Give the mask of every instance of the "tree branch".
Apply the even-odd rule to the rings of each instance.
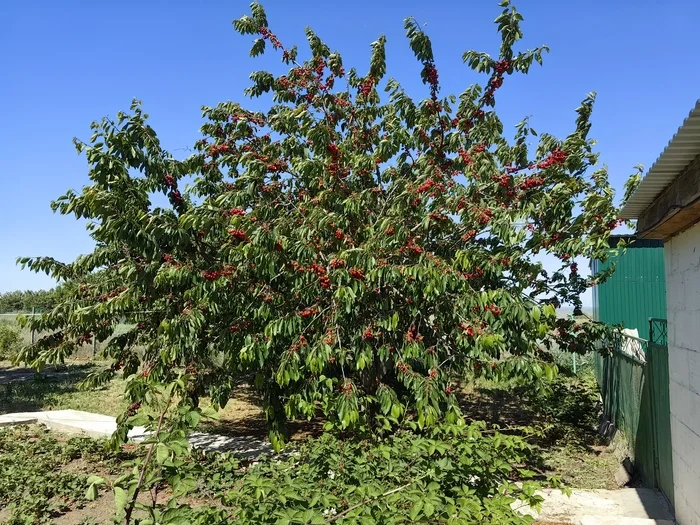
[[[138,482],[131,500],[126,510],[124,521],[124,525],[129,525],[131,521],[131,516],[133,512],[139,493],[144,481],[147,468],[157,444],[157,441],[151,444],[141,470]],[[169,399],[160,415],[154,438],[155,436],[156,439],[160,431],[167,411],[170,405],[171,399]]]

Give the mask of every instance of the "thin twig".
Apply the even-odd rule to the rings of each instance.
[[[156,446],[157,442],[153,442],[150,447],[146,457],[140,474],[138,483],[136,487],[133,495],[125,514],[124,525],[129,525],[130,523],[132,513],[141,487],[145,478],[146,470]],[[154,438],[156,439],[160,431],[167,411],[170,405],[171,400],[169,399],[160,415],[156,431]]]
[[[378,496],[371,498],[366,499],[357,504],[354,505],[327,520],[326,523],[331,523],[339,519],[350,512],[356,509],[380,498],[388,496],[394,493],[398,492],[407,488],[427,475],[427,473],[419,477],[406,484],[387,491]]]

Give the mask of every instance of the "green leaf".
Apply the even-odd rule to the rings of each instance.
[[[95,483],[91,483],[88,488],[85,495],[85,498],[90,501],[94,501],[97,498],[98,494],[98,487]]]
[[[157,463],[162,464],[170,458],[171,451],[166,444],[162,443],[158,443],[156,446],[156,459]]]
[[[412,506],[409,512],[409,516],[411,520],[416,520],[423,507],[423,503],[421,500],[417,500]]]
[[[201,416],[207,418],[207,419],[218,420],[220,419],[219,414],[217,410],[211,406],[209,406],[202,409],[201,410]]]
[[[197,426],[199,422],[201,417],[200,412],[196,410],[193,410],[188,413],[187,417],[189,424],[190,422],[191,427],[195,427]]]
[[[106,483],[106,482],[105,478],[98,476],[92,475],[87,478],[87,482],[90,484],[102,485]]]
[[[551,319],[556,317],[556,310],[552,304],[547,304],[543,307],[543,311],[545,315],[545,316]]]
[[[115,502],[116,508],[119,513],[123,512],[126,507],[128,503],[128,495],[126,491],[122,488],[118,486],[114,487]]]

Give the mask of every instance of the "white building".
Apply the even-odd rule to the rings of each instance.
[[[674,504],[677,521],[682,525],[700,525],[700,100],[648,172],[622,210],[621,217],[628,219],[637,219],[637,234],[639,238],[664,240],[665,273],[666,273],[671,433],[673,466]]]

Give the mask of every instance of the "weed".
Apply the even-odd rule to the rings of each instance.
[[[76,454],[65,455],[63,446],[45,430],[34,428],[0,428],[0,506],[5,507],[11,512],[6,524],[11,525],[49,523],[51,518],[83,505],[86,501],[84,497],[88,484],[87,475],[70,472],[64,468]]]

